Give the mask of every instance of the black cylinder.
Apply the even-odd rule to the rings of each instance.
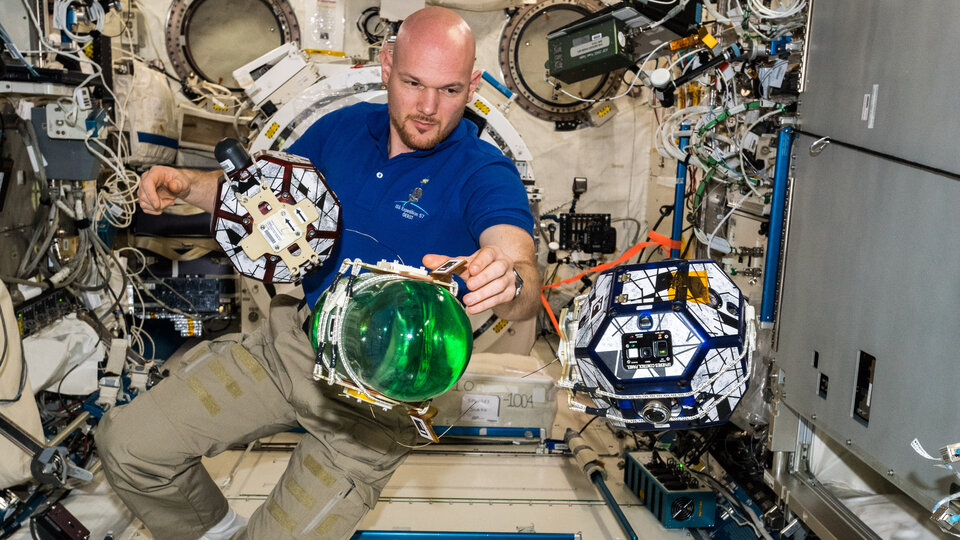
[[[252,165],[252,159],[243,146],[237,139],[229,138],[224,138],[216,144],[214,151],[215,158],[226,173],[230,174],[236,171],[245,169]]]
[[[654,89],[653,91],[657,99],[663,108],[668,108],[674,106],[674,91],[673,87],[668,87],[661,89]]]

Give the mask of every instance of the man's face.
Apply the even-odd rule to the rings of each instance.
[[[383,75],[388,91],[388,106],[392,129],[399,137],[399,142],[404,148],[391,148],[391,155],[409,151],[430,149],[437,145],[451,133],[460,121],[465,105],[471,97],[480,77],[480,72],[471,73],[473,60],[455,52],[411,40],[397,56],[384,51],[381,56]]]

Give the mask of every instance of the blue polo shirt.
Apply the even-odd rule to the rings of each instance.
[[[388,160],[389,118],[386,105],[364,102],[332,112],[322,117],[285,151],[311,159],[341,203],[343,232],[335,252],[318,271],[306,277],[303,282],[306,299],[311,306],[331,283],[343,259],[358,258],[373,265],[380,260],[399,261],[409,266],[421,267],[423,255],[431,253],[450,256],[467,256],[479,249],[479,236],[486,228],[501,224],[515,225],[532,234],[533,222],[526,193],[514,164],[492,145],[478,138],[476,126],[464,118],[447,138],[432,149],[400,154]]]

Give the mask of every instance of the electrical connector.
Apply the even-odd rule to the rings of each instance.
[[[583,177],[574,177],[572,190],[575,197],[578,197],[587,191],[587,178]]]
[[[947,464],[955,462],[960,461],[960,442],[949,445],[940,448],[940,452],[942,460]]]
[[[87,111],[92,109],[93,105],[90,93],[88,88],[84,87],[79,87],[75,92],[75,97],[76,103],[79,109],[83,111]]]
[[[149,378],[149,371],[147,366],[135,365],[131,367],[128,373],[131,379],[130,388],[137,390],[139,392],[145,392],[147,389]]]
[[[99,396],[95,403],[105,409],[109,409],[115,405],[117,401],[121,387],[120,377],[102,377],[99,382]]]
[[[959,522],[960,524],[960,514],[954,513],[955,508],[948,504],[944,504],[932,513],[931,518],[943,531],[950,531],[951,529],[960,530]]]
[[[719,50],[719,41],[707,31],[705,27],[701,27],[698,31],[698,36],[703,45],[709,49],[712,54],[716,55]]]

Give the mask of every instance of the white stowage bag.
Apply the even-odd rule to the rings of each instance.
[[[24,353],[27,359],[29,380],[36,393],[44,390],[68,395],[85,396],[97,390],[98,386],[97,368],[106,351],[106,346],[99,338],[95,330],[87,324],[78,319],[75,314],[70,314],[23,340]]]
[[[810,452],[810,469],[817,479],[880,537],[885,540],[935,540],[945,538],[930,519],[930,510],[914,502],[856,457],[840,443],[815,433]]]
[[[20,389],[22,370],[27,369],[21,353],[19,329],[16,320],[12,303],[6,286],[0,281],[0,306],[3,328],[0,332],[0,337],[3,341],[0,348],[0,400],[12,400]],[[25,382],[20,398],[16,402],[0,404],[0,413],[5,417],[38,440],[44,440],[39,412],[29,378]],[[31,478],[30,465],[31,458],[19,448],[13,445],[7,438],[0,436],[0,490],[23,482]]]
[[[139,61],[133,61],[133,75],[118,75],[115,79],[115,88],[120,107],[126,112],[123,129],[129,136],[131,155],[124,161],[130,165],[148,165],[173,163],[176,157],[179,138],[179,125],[176,112],[174,93],[170,88],[164,75]]]

